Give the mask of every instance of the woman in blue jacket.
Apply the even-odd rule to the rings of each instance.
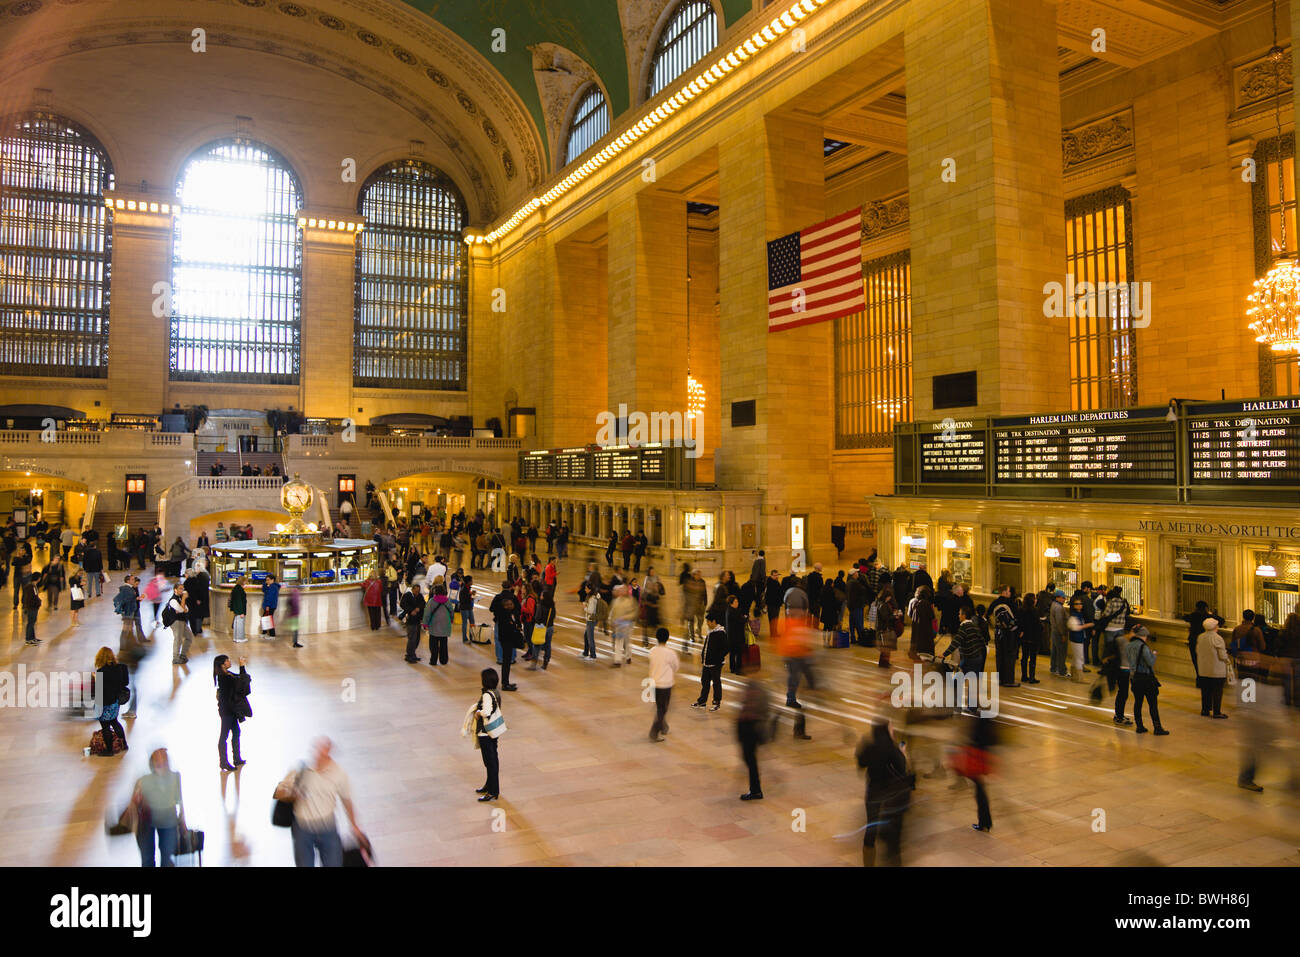
[[[268,574],[263,589],[262,607],[260,613],[262,617],[272,617],[271,627],[262,629],[262,638],[275,638],[274,616],[278,606],[279,595],[281,586],[276,580],[274,574]]]

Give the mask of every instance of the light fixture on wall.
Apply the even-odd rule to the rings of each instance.
[[[1113,543],[1110,550],[1104,555],[1103,561],[1108,564],[1115,564],[1122,561],[1122,557],[1116,549],[1118,543]]]
[[[948,536],[942,541],[942,547],[949,550],[956,549],[958,544],[955,538],[955,532],[950,529]]]
[[[1059,558],[1061,554],[1059,548],[1049,545],[1044,551],[1044,557],[1054,559]]]
[[[1001,554],[1006,551],[1006,547],[999,539],[995,538],[989,549],[993,554]]]
[[[1265,561],[1258,565],[1255,570],[1255,576],[1263,578],[1273,578],[1277,577],[1277,573],[1276,568],[1272,562],[1276,547],[1276,543],[1270,543],[1268,553],[1265,558]]]
[[[1180,554],[1174,559],[1173,563],[1174,567],[1181,569],[1189,569],[1193,566],[1191,561],[1185,554]]]
[[[1272,0],[1273,44],[1267,55],[1273,69],[1277,152],[1280,228],[1280,257],[1263,277],[1254,282],[1252,291],[1247,298],[1250,305],[1246,312],[1250,329],[1257,334],[1254,341],[1268,345],[1273,352],[1300,352],[1300,264],[1289,257],[1286,228],[1285,178],[1283,172],[1281,110],[1283,49],[1279,46],[1277,36],[1277,1]]]
[[[909,546],[911,545],[913,540],[910,532],[904,532],[900,538],[900,542],[902,545]]]

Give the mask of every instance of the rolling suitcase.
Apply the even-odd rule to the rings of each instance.
[[[756,643],[747,645],[744,655],[743,665],[745,671],[755,671],[761,669],[761,657],[760,646]]]
[[[847,631],[836,630],[833,634],[832,643],[832,647],[839,648],[848,648],[850,645],[850,633]]]

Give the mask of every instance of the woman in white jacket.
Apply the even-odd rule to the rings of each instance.
[[[1224,686],[1227,676],[1228,654],[1222,637],[1218,632],[1218,621],[1208,616],[1202,625],[1204,629],[1197,639],[1196,648],[1196,665],[1199,676],[1198,683],[1201,690],[1201,715],[1220,719],[1228,718],[1221,709]]]

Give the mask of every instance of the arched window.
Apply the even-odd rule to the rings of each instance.
[[[609,112],[603,92],[597,84],[591,83],[579,100],[570,127],[565,149],[565,165],[573,161],[609,132]]]
[[[178,211],[174,225],[170,373],[172,380],[296,384],[299,378],[302,244],[296,216],[304,203],[299,181],[284,159],[267,147],[241,139],[214,142],[195,153],[184,166],[177,187]]]
[[[718,42],[718,31],[716,14],[709,0],[682,0],[672,14],[659,37],[652,62],[647,93],[648,98],[656,95],[712,50]]]
[[[367,218],[365,228],[358,238],[356,266],[354,384],[360,387],[466,390],[468,295],[467,247],[461,236],[466,220],[464,203],[453,182],[435,168],[412,159],[390,164],[371,175],[361,189],[358,211]]]
[[[106,151],[89,133],[70,121],[43,112],[8,117],[0,131],[0,374],[103,378],[107,375],[111,239],[103,193],[113,187],[113,171]]]

